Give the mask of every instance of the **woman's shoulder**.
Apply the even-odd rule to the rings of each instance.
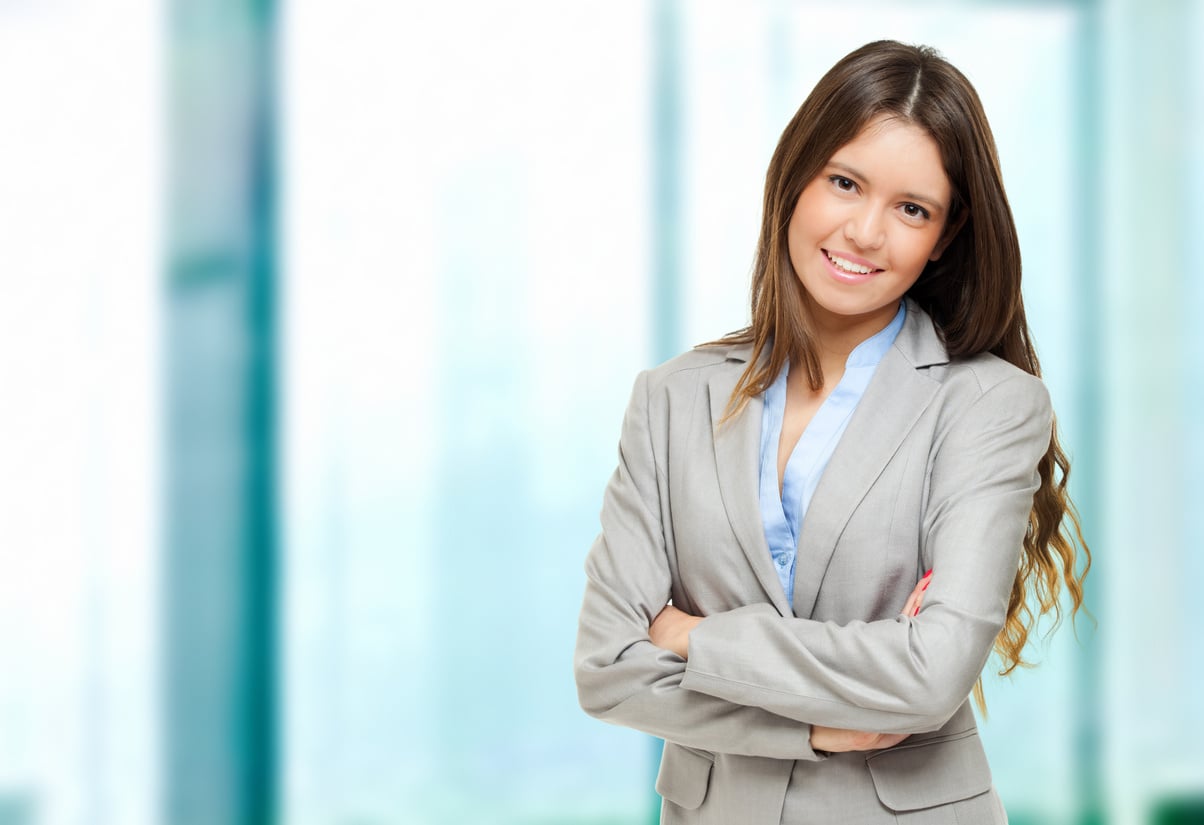
[[[943,383],[963,385],[967,391],[981,395],[989,392],[1005,384],[1020,391],[1035,392],[1044,392],[1045,385],[1041,379],[1000,357],[988,352],[952,358],[945,367],[947,374]]]
[[[943,403],[946,412],[954,415],[970,407],[988,407],[1018,415],[1047,415],[1052,411],[1048,389],[1042,379],[991,353],[981,353],[976,355],[953,358],[944,366],[941,378]]]
[[[643,372],[643,377],[648,383],[649,391],[685,383],[691,384],[700,379],[704,380],[718,370],[734,369],[738,372],[743,370],[752,349],[752,344],[725,342],[699,345]]]
[[[907,299],[907,323],[896,342],[896,347],[901,349],[909,361],[918,368],[925,369],[930,377],[940,383],[947,394],[975,399],[1002,387],[1012,391],[1039,395],[1045,393],[1044,383],[1037,377],[1004,359],[989,352],[958,356],[950,356],[935,322],[913,299]]]

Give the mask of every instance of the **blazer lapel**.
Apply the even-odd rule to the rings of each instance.
[[[920,368],[949,361],[928,315],[909,299],[905,324],[894,345],[883,358],[821,478],[804,517],[795,569],[794,614],[805,619],[811,616],[823,576],[846,523],[933,398],[940,384]]]
[[[750,347],[737,347],[728,353],[730,369],[721,371],[709,382],[711,425],[720,491],[729,522],[748,561],[771,604],[784,616],[791,615],[790,606],[772,563],[763,528],[759,502],[759,472],[761,427],[763,404],[761,397],[753,398],[740,415],[720,425],[732,391],[750,352]]]

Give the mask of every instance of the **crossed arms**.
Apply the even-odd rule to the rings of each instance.
[[[811,744],[812,726],[902,735],[938,729],[965,701],[1002,626],[1037,481],[1035,467],[1049,444],[1051,412],[1043,384],[1028,376],[1014,376],[994,385],[959,413],[933,455],[923,536],[937,572],[919,615],[841,625],[780,615],[770,604],[759,603],[704,617],[688,630],[688,659],[652,642],[651,629],[667,603],[671,584],[649,415],[648,377],[639,377],[624,421],[619,464],[608,486],[601,515],[602,529],[586,560],[587,582],[579,626],[575,666],[580,703],[589,714],[685,745],[715,752],[789,759],[819,759]]]

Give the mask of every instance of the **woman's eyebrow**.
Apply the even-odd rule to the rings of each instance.
[[[943,211],[944,207],[938,199],[918,193],[910,192],[905,192],[900,194],[906,199],[919,202],[929,206],[935,211]],[[864,181],[868,181],[868,177],[858,170],[844,163],[835,161],[830,161],[828,166],[838,169],[852,177],[858,178]]]

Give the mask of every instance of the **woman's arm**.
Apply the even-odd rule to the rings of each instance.
[[[781,616],[769,605],[753,605],[702,619],[689,633],[688,663],[681,687],[730,702],[758,707],[786,717],[844,728],[891,733],[912,733],[938,729],[965,700],[984,665],[1003,623],[1038,480],[1036,467],[1049,445],[1052,417],[1047,391],[1038,379],[1017,375],[991,388],[962,413],[941,444],[933,460],[923,536],[937,572],[918,616],[843,625]]]
[[[669,604],[656,616],[649,629],[650,640],[658,647],[674,652],[684,660],[688,658],[688,645],[689,633],[702,621],[702,617],[689,614]],[[929,570],[925,573],[909,596],[901,613],[904,617],[918,615],[923,600],[923,596],[930,583],[933,571]]]
[[[815,751],[834,752],[860,751],[889,748],[907,738],[908,734],[884,734],[850,729],[829,727],[812,723],[809,743]],[[650,640],[659,647],[670,651],[684,659],[688,659],[688,640],[690,631],[703,619],[684,612],[670,604],[661,610],[649,629]],[[917,615],[923,603],[923,596],[930,583],[933,571],[928,570],[908,597],[901,615],[912,616]]]
[[[758,708],[682,688],[687,665],[680,657],[651,643],[649,636],[650,625],[669,599],[671,584],[661,516],[660,488],[648,420],[648,375],[638,377],[621,431],[619,464],[608,485],[601,513],[602,530],[586,560],[587,583],[579,623],[575,660],[575,674],[580,704],[587,713],[606,721],[638,729],[673,742],[709,751],[786,759],[821,760],[809,744],[811,725]]]

